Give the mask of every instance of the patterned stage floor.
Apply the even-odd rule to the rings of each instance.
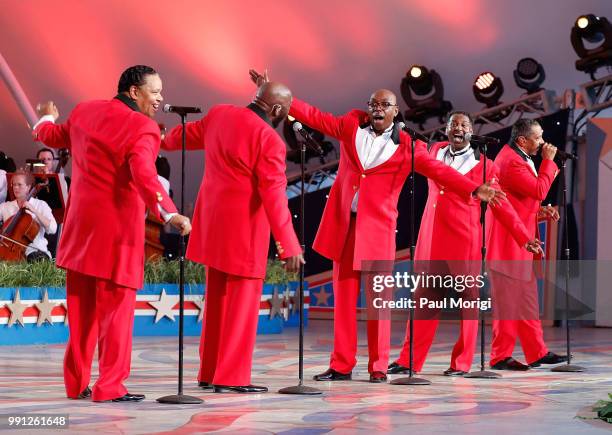
[[[56,433],[110,434],[115,433],[173,433],[188,434],[220,432],[299,434],[396,432],[400,433],[539,434],[576,434],[605,433],[612,430],[612,425],[576,418],[577,414],[584,415],[588,407],[612,392],[612,329],[579,329],[574,332],[574,361],[587,368],[587,372],[571,374],[553,373],[546,369],[534,369],[524,373],[505,372],[501,380],[473,380],[445,377],[440,374],[447,367],[456,325],[442,324],[422,376],[432,380],[431,386],[398,386],[368,383],[364,325],[360,324],[359,361],[351,382],[317,383],[310,381],[312,375],[326,369],[331,342],[331,322],[313,320],[307,330],[305,370],[308,385],[317,386],[325,392],[322,396],[286,396],[275,393],[279,388],[295,384],[297,373],[297,334],[294,330],[278,335],[258,336],[253,383],[270,387],[270,393],[259,395],[213,394],[197,389],[195,380],[198,364],[196,338],[186,338],[185,393],[199,396],[206,401],[202,406],[178,406],[157,404],[155,398],[176,392],[176,339],[138,338],[134,344],[132,374],[128,384],[131,392],[147,394],[146,401],[136,404],[98,404],[83,400],[73,401],[65,399],[61,375],[64,345],[0,347],[0,414],[65,413],[70,414],[70,428]],[[548,328],[545,332],[550,349],[564,354],[564,330]],[[397,356],[403,325],[395,327],[392,356]],[[19,430],[14,433],[51,433],[46,430]],[[514,355],[523,359],[519,350]],[[9,433],[5,426],[0,432]]]

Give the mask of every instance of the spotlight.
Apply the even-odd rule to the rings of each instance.
[[[500,98],[503,94],[504,90],[501,79],[490,72],[483,72],[477,76],[473,85],[473,92],[476,99],[478,101],[485,104],[489,108],[500,104]]]
[[[571,31],[571,42],[573,47],[579,58],[575,63],[576,69],[590,74],[592,79],[595,80],[594,74],[601,66],[612,66],[612,26],[606,17],[598,17],[592,14],[587,14],[577,18]]]
[[[545,73],[542,65],[532,58],[523,58],[518,62],[513,74],[517,86],[525,90],[530,94],[541,90],[540,86],[545,79]]]
[[[434,70],[429,70],[425,67],[421,65],[412,65],[402,80],[400,86],[402,96],[409,108],[405,113],[405,119],[418,124],[422,130],[428,118],[437,117],[442,124],[445,117],[452,109],[452,104],[448,101],[444,101],[444,89],[440,75]]]

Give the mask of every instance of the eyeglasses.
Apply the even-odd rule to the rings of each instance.
[[[390,103],[385,101],[381,102],[375,102],[369,101],[367,104],[370,109],[375,109],[380,108],[384,110],[397,106],[397,104]]]

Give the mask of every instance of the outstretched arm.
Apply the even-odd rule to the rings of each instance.
[[[290,110],[289,115],[306,124],[310,127],[319,131],[329,136],[339,139],[343,127],[344,117],[338,117],[330,113],[323,112],[317,108],[306,103],[296,98],[293,98]],[[251,79],[258,87],[269,81],[268,75],[266,70],[263,75],[252,69],[248,71]]]
[[[207,117],[205,116],[200,120],[186,123],[185,127],[186,135],[186,150],[201,150],[205,149],[204,138],[204,134],[207,123]],[[182,125],[178,125],[162,138],[161,145],[162,149],[170,151],[180,150],[182,147]]]
[[[65,124],[55,124],[59,116],[59,112],[57,106],[51,101],[43,103],[39,103],[36,108],[40,119],[33,127],[33,138],[51,148],[71,148],[70,137],[70,117]]]

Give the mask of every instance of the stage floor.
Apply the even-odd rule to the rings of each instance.
[[[399,386],[367,383],[367,352],[364,325],[360,324],[359,361],[351,382],[317,383],[311,381],[312,375],[326,370],[332,341],[331,321],[312,321],[307,330],[305,368],[306,384],[320,388],[325,393],[320,396],[288,396],[275,393],[279,388],[295,384],[297,376],[297,334],[295,329],[280,335],[259,336],[254,361],[253,384],[269,386],[271,393],[258,395],[219,394],[205,392],[196,387],[198,340],[188,336],[185,348],[185,393],[198,396],[206,402],[201,405],[181,406],[157,404],[155,398],[176,392],[176,340],[165,338],[137,338],[134,343],[132,373],[127,385],[131,392],[147,394],[144,402],[132,404],[93,403],[88,400],[69,400],[64,397],[61,368],[64,345],[0,347],[0,413],[3,419],[0,432],[7,433],[5,415],[34,414],[70,414],[70,428],[56,433],[116,433],[174,433],[187,434],[240,431],[251,434],[299,434],[396,432],[400,433],[539,434],[585,434],[610,432],[612,424],[580,419],[576,415],[586,415],[590,405],[612,393],[612,329],[578,328],[574,333],[574,362],[588,369],[583,373],[553,373],[546,369],[533,369],[528,372],[503,372],[503,380],[484,380],[443,377],[441,372],[448,367],[450,352],[456,331],[456,324],[442,324],[422,375],[432,381],[431,386]],[[564,329],[547,327],[545,333],[550,349],[564,354]],[[394,330],[392,357],[397,355],[404,328],[398,323]],[[50,433],[55,431],[46,430],[19,430],[14,433]],[[524,360],[519,349],[514,356]],[[477,353],[474,366],[480,361]]]

